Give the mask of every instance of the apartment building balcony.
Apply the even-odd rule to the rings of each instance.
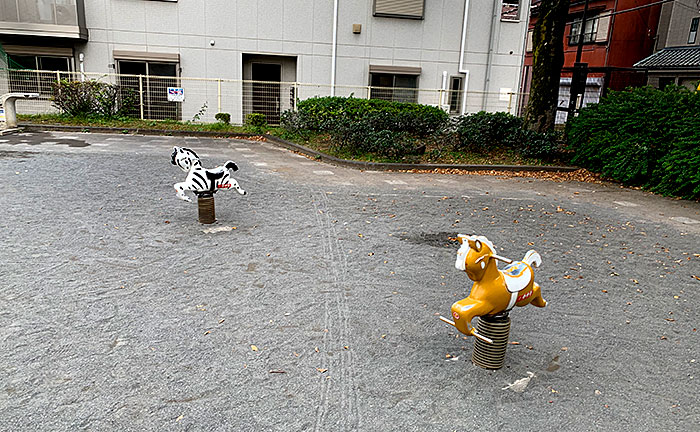
[[[84,40],[88,40],[88,33],[85,23],[84,0],[0,0],[0,35],[5,35],[64,38]]]

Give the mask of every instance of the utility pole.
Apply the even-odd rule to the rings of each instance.
[[[574,64],[570,89],[570,99],[568,109],[567,123],[572,119],[577,107],[578,96],[585,93],[587,74],[588,70],[587,63],[582,63],[581,60],[584,37],[586,29],[586,20],[589,2],[589,0],[585,0],[583,14],[581,20],[575,63]]]

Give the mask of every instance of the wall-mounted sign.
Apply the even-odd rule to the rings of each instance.
[[[0,108],[0,122],[6,122],[5,110],[4,108]]]
[[[184,100],[184,88],[167,87],[168,99],[168,101],[177,102],[183,102]]]

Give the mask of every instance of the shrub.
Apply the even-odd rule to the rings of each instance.
[[[390,116],[380,112],[369,112],[359,119],[352,119],[348,118],[336,120],[331,133],[337,147],[355,153],[372,153],[382,156],[394,158],[399,158],[411,153],[414,147],[412,138],[408,133],[384,127]]]
[[[318,131],[330,131],[334,129],[337,123],[347,120],[357,121],[369,113],[381,112],[384,116],[384,123],[395,132],[406,132],[416,136],[425,137],[440,129],[449,117],[444,111],[436,107],[411,103],[396,102],[376,99],[367,100],[350,97],[320,97],[307,99],[297,104],[297,113],[294,118],[295,127]],[[287,128],[287,123],[283,122],[283,126]]]
[[[690,199],[696,199],[700,198],[700,125],[696,123],[692,129],[688,129],[690,133],[686,136],[679,137],[677,141],[673,143],[672,149],[660,162],[660,177],[658,182],[651,190],[667,195],[672,195]]]
[[[137,95],[132,89],[122,87],[118,85],[94,81],[74,81],[62,80],[56,83],[52,83],[52,102],[62,113],[72,116],[82,117],[95,115],[108,118],[125,116],[136,103]]]
[[[564,141],[563,133],[558,131],[549,131],[542,133],[525,129],[520,132],[521,137],[515,148],[523,157],[542,159],[540,160],[550,161],[554,159],[561,159],[563,155]]]
[[[265,114],[259,113],[251,113],[246,115],[245,121],[245,125],[256,130],[260,130],[268,126]]]
[[[503,112],[490,113],[482,111],[477,113],[461,116],[457,121],[456,130],[458,137],[458,150],[464,150],[476,152],[483,152],[492,150],[496,147],[507,148],[514,148],[523,138],[521,129],[522,125],[522,118]]]
[[[230,124],[230,120],[231,116],[229,113],[224,113],[223,112],[215,114],[215,118],[218,122],[226,124]]]
[[[700,148],[700,93],[690,91],[682,87],[668,86],[663,91],[647,87],[611,93],[596,104],[583,109],[577,118],[572,120],[568,136],[570,146],[575,151],[574,162],[623,183],[642,186],[666,194],[676,194],[688,198],[700,198],[700,180],[697,175],[700,164],[696,156]]]

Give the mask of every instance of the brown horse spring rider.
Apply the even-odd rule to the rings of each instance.
[[[541,257],[535,250],[528,251],[522,261],[513,261],[495,254],[495,247],[485,236],[471,236],[459,235],[458,239],[461,244],[455,265],[458,270],[463,270],[474,283],[468,297],[453,304],[451,309],[454,322],[441,316],[441,320],[454,326],[462,333],[480,338],[491,344],[491,340],[477,333],[470,323],[474,317],[479,316],[497,314],[511,309],[515,306],[523,306],[530,304],[539,307],[545,307],[547,303],[542,297],[539,285],[534,282],[534,274],[532,266],[538,267],[541,263]],[[501,271],[497,266],[497,259],[510,264]]]

